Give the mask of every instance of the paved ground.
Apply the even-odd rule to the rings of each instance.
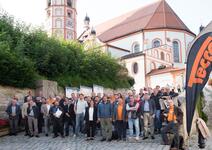
[[[61,137],[54,139],[52,137],[48,137],[42,136],[39,138],[32,137],[34,138],[25,137],[22,133],[21,135],[15,136],[7,136],[0,138],[0,150],[127,150],[131,149],[142,150],[167,150],[170,148],[169,147],[158,144],[160,143],[160,139],[158,136],[154,141],[149,139],[150,140],[136,142],[134,141],[128,142],[130,141],[124,142],[119,142],[115,141],[109,142],[100,142],[100,137],[98,137],[93,141],[85,141],[85,137],[78,138],[68,137],[62,139]]]
[[[31,138],[27,137],[22,134],[17,135],[19,136],[9,136],[1,137],[0,140],[0,150],[169,150],[169,147],[167,146],[160,145],[160,137],[156,135],[156,139],[154,140],[149,139],[144,141],[142,139],[138,142],[133,141],[121,142],[114,141],[110,142],[100,142],[100,137],[98,137],[93,141],[87,141],[86,142],[85,137],[77,138],[69,137],[63,138],[59,137],[55,139],[51,137],[46,137],[42,135],[41,136],[40,138],[34,138],[36,137]],[[198,150],[197,142],[197,138],[191,142],[190,141],[191,148],[190,146],[189,150]],[[212,139],[211,139],[206,143],[208,144],[206,149],[204,150],[212,150]]]

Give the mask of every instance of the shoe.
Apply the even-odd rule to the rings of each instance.
[[[61,135],[61,138],[65,138],[65,136],[63,135]]]
[[[76,135],[76,134],[74,134],[73,136],[75,139]]]
[[[87,137],[86,140],[87,141],[91,140],[91,138],[89,137]]]
[[[94,137],[91,137],[90,140],[94,140]]]
[[[34,136],[33,135],[29,135],[30,138]]]
[[[69,134],[65,134],[65,136],[69,136]]]
[[[24,136],[29,136],[28,132],[27,134],[26,132]]]
[[[38,138],[39,138],[39,135],[34,136]]]
[[[48,137],[48,134],[45,134],[46,137]]]
[[[53,138],[59,137],[58,136],[58,135],[54,135]]]
[[[143,137],[143,141],[144,140],[148,139],[148,137]]]
[[[136,137],[135,140],[138,141],[139,141],[139,137]]]
[[[126,141],[126,138],[123,138],[122,141]]]
[[[155,139],[155,137],[153,136],[151,136],[151,139]]]
[[[102,142],[106,140],[107,139],[103,138],[100,140]]]
[[[112,140],[111,138],[106,141],[110,142],[112,141]]]

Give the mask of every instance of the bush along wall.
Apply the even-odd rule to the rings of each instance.
[[[106,54],[102,53],[101,49],[95,48],[85,52],[83,45],[75,41],[67,41],[59,40],[53,37],[48,37],[46,33],[40,29],[34,29],[19,22],[16,22],[14,18],[5,14],[1,14],[0,19],[0,84],[21,87],[34,87],[35,81],[38,79],[47,79],[57,81],[61,87],[70,86],[76,86],[83,85],[90,86],[93,84],[101,85],[107,88],[128,88],[134,85],[134,79],[130,77],[122,71],[126,72],[126,68],[119,64],[117,60]]]

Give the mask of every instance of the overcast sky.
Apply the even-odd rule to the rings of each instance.
[[[96,25],[114,17],[118,16],[129,11],[143,6],[150,3],[157,1],[158,0],[77,0],[78,22],[78,36],[82,32],[83,22],[85,16],[87,12],[91,20],[91,25],[95,26]],[[212,19],[212,10],[211,8],[212,4],[212,0],[166,0],[172,8],[184,22],[194,33],[198,33],[199,27],[201,25],[207,25]],[[0,7],[2,8],[17,19],[18,19],[34,26],[41,26],[45,24],[45,19],[46,15],[45,12],[46,4],[46,0],[0,0]]]

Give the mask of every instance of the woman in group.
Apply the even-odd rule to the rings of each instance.
[[[85,115],[86,127],[87,131],[86,129],[87,133],[87,140],[93,140],[95,135],[95,132],[97,120],[97,108],[94,104],[94,102],[95,101],[91,100],[88,107],[86,108]]]

